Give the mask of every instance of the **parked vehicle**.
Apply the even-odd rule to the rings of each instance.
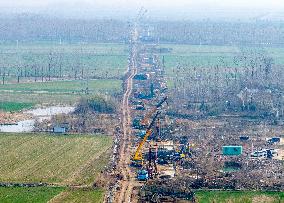
[[[137,173],[137,180],[140,181],[147,181],[149,179],[149,175],[147,170],[143,169],[141,171],[140,169]]]

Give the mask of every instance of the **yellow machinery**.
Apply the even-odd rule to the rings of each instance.
[[[153,118],[151,123],[148,127],[146,131],[146,133],[143,138],[140,142],[138,146],[132,159],[132,165],[134,166],[141,167],[143,164],[143,158],[142,154],[143,146],[147,140],[150,135],[151,135],[153,131],[152,128],[157,118],[160,113],[161,112],[157,112]]]

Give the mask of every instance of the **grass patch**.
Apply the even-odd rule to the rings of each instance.
[[[82,202],[87,203],[94,203],[92,202],[98,203],[102,203],[103,201],[104,195],[104,191],[101,189],[77,189],[71,190],[69,189],[61,194],[54,202],[67,203],[78,203]]]
[[[44,82],[30,83],[10,84],[2,85],[0,86],[0,90],[18,91],[23,92],[45,91],[51,93],[58,93],[67,92],[72,93],[81,92],[87,88],[88,86],[89,88],[89,92],[92,93],[106,92],[113,93],[121,92],[122,90],[122,81],[120,80],[97,80],[83,81],[75,80],[73,81],[66,81]]]
[[[57,103],[74,105],[73,104],[79,101],[80,97],[86,95],[85,91],[88,86],[88,95],[116,95],[122,93],[122,80],[108,79],[98,79],[100,80],[78,81],[80,80],[66,81],[60,81],[44,82],[30,83],[10,84],[0,85],[0,92],[1,96],[0,101],[5,102],[9,102],[17,101],[20,103],[29,103],[40,104],[42,103],[59,104]]]
[[[88,76],[99,77],[113,77],[122,76],[127,65],[128,49],[127,45],[124,44],[112,43],[70,44],[42,43],[20,43],[18,47],[14,44],[4,45],[0,45],[1,56],[6,60],[2,67],[9,69],[11,74],[17,74],[19,70],[10,67],[18,67],[20,63],[23,70],[25,65],[27,66],[26,71],[29,75],[33,73],[32,65],[35,64],[46,67],[50,61],[49,56],[52,52],[53,61],[60,60],[63,75],[68,75],[72,77],[74,76],[74,69],[83,66]],[[51,74],[58,75],[60,68],[56,68]],[[47,75],[47,70],[44,68],[44,75]],[[58,67],[58,62],[56,65]]]
[[[6,111],[9,112],[14,112],[21,111],[21,110],[30,108],[34,106],[32,103],[27,103],[11,102],[0,102],[0,110]]]
[[[80,100],[82,94],[62,93],[58,94],[50,93],[35,93],[15,92],[11,93],[5,92],[1,93],[0,101],[4,102],[8,102],[19,101],[25,103],[32,103],[37,104],[46,103],[56,105],[58,104],[75,105],[73,104]]]
[[[4,85],[0,84],[0,92],[1,96],[0,101],[7,102],[15,101],[39,104],[43,103],[56,104],[73,104],[79,100],[81,93],[82,95],[88,86],[90,94],[116,94],[122,92],[122,83],[121,79],[127,67],[128,49],[128,45],[117,43],[84,43],[68,44],[32,42],[33,43],[19,43],[17,47],[17,43],[0,44],[0,50],[3,60],[2,69],[9,72],[9,76],[5,77]],[[63,76],[63,79],[71,81],[62,81],[40,82],[41,80],[46,81],[49,75],[53,77]],[[74,80],[77,78],[89,78],[90,80]],[[52,60],[52,66],[51,71],[47,68]],[[91,80],[91,78],[98,78],[102,80]],[[36,74],[34,67],[39,67]],[[18,77],[19,75],[19,84],[17,83]],[[32,81],[29,83],[24,83],[28,81]],[[38,80],[35,84],[34,80]]]
[[[225,203],[231,202],[229,203],[250,203],[254,202],[271,203],[275,203],[284,202],[284,192],[271,192],[251,191],[198,191],[195,193],[199,203],[208,203],[212,202]]]
[[[111,147],[112,141],[111,137],[95,135],[62,135],[58,136],[47,134],[20,134],[0,133],[0,153],[2,154],[0,157],[0,182],[39,182],[71,184],[73,183],[80,184],[90,184],[96,179],[96,174],[100,172],[107,163],[105,155]]]
[[[0,187],[0,202],[3,203],[28,203],[26,202],[33,203],[45,203],[64,190],[64,188],[42,187],[32,187],[28,188],[22,187]]]

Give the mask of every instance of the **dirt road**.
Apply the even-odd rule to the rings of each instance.
[[[120,151],[120,158],[118,166],[119,166],[120,172],[123,177],[123,179],[120,184],[120,191],[117,193],[115,202],[121,203],[124,202],[134,202],[136,201],[131,199],[132,193],[133,188],[135,184],[135,174],[131,173],[130,165],[131,151],[130,153],[131,139],[132,132],[131,127],[131,113],[129,103],[129,99],[132,93],[133,79],[137,71],[136,62],[136,57],[137,51],[135,45],[133,45],[131,50],[131,54],[130,63],[128,69],[128,74],[129,76],[126,81],[126,90],[123,97],[122,108],[122,118],[123,136]]]

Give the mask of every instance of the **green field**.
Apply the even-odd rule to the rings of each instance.
[[[62,81],[44,82],[30,83],[10,84],[0,85],[0,91],[26,92],[29,93],[37,92],[44,93],[79,93],[83,91],[88,87],[89,89],[89,93],[102,93],[106,92],[113,93],[118,93],[122,91],[122,81],[120,80],[104,79],[106,80],[97,80],[81,81],[77,80],[71,81]]]
[[[28,188],[22,187],[0,187],[0,202],[3,203],[45,203],[47,202],[55,196],[62,192],[65,188],[38,187],[32,187]]]
[[[0,63],[0,75],[5,75],[5,77],[1,77],[0,92],[1,95],[0,102],[13,102],[41,104],[44,103],[59,104],[73,104],[80,99],[80,95],[84,95],[88,86],[88,94],[116,95],[122,92],[122,77],[127,67],[128,49],[127,45],[123,44],[107,43],[82,44],[78,43],[74,44],[45,43],[26,43],[17,45],[12,43],[0,45],[0,52],[1,56]]]
[[[41,103],[54,103],[73,104],[80,99],[80,95],[85,95],[85,91],[88,86],[88,94],[94,94],[109,95],[118,94],[122,92],[122,80],[106,79],[97,80],[81,81],[77,80],[71,81],[58,81],[44,82],[30,83],[10,84],[0,85],[0,90],[1,96],[0,101],[5,104],[6,103],[8,104],[14,101],[21,103],[32,103],[36,104]],[[13,110],[13,107],[10,108]],[[5,106],[2,107],[5,108]],[[9,108],[6,109],[9,110]]]
[[[196,194],[197,200],[200,203],[230,203],[260,203],[283,203],[284,201],[284,192],[267,192],[249,191],[243,192],[245,191],[198,191],[194,194]]]
[[[2,154],[0,157],[0,182],[41,182],[63,184],[92,184],[96,178],[96,174],[100,172],[108,162],[108,151],[111,147],[112,141],[111,137],[95,135],[63,135],[58,136],[47,134],[16,134],[0,133],[0,153]]]
[[[172,75],[171,71],[179,64],[181,66],[186,66],[205,67],[219,65],[223,63],[231,66],[235,66],[233,60],[233,56],[241,52],[240,51],[239,48],[234,46],[220,46],[198,45],[188,45],[166,44],[162,44],[161,47],[172,48],[172,51],[169,53],[161,54],[165,59],[165,64],[168,75]]]
[[[53,203],[57,202],[58,203],[77,203],[81,202],[88,203],[102,203],[103,201],[104,195],[104,191],[101,189],[91,189],[85,188],[87,189],[68,189],[61,194],[52,201]]]
[[[64,188],[54,187],[55,188],[49,187],[32,187],[28,188],[22,187],[0,187],[0,202],[3,203],[30,203],[28,202],[35,203],[45,203],[64,190]]]
[[[201,72],[207,74],[212,74],[212,69],[218,66],[221,73],[225,73],[224,68],[228,68],[228,70],[234,72],[234,68],[237,67],[239,71],[246,66],[243,61],[236,61],[241,54],[241,49],[246,50],[249,54],[253,50],[257,52],[264,53],[268,56],[272,57],[274,65],[284,65],[284,48],[258,47],[248,47],[226,46],[195,45],[169,44],[163,44],[159,47],[170,48],[173,50],[169,53],[165,53],[159,54],[164,57],[164,60],[166,69],[166,74],[168,78],[168,85],[170,88],[173,87],[173,79],[183,77],[186,75],[195,75]],[[181,68],[177,72],[177,67]]]
[[[31,103],[27,103],[11,102],[0,102],[0,110],[10,112],[16,112],[21,110],[26,109],[33,107],[33,104]]]
[[[6,92],[1,92],[0,95],[1,93],[0,101],[3,102],[10,102],[19,101],[20,103],[24,103],[43,104],[41,103],[53,105],[61,104],[74,105],[74,103],[78,102],[83,95],[79,94],[71,94],[73,93],[68,94],[62,93],[63,94],[47,93],[32,93],[12,92],[14,93]]]
[[[1,57],[0,62],[3,72],[4,69],[9,70],[10,74],[18,74],[22,69],[22,74],[33,74],[34,67],[39,67],[39,73],[43,70],[43,74],[46,75],[48,71],[47,67],[49,63],[52,65],[51,71],[52,75],[56,76],[61,66],[62,73],[63,75],[73,77],[75,70],[78,70],[78,75],[82,68],[85,70],[85,74],[89,77],[117,77],[122,76],[126,68],[127,64],[128,50],[127,45],[123,44],[107,43],[83,44],[78,43],[76,44],[42,43],[28,43],[16,45],[16,44],[0,45],[0,49]]]
[[[169,68],[168,73],[179,64],[182,66],[203,67],[211,67],[216,65],[232,67],[239,66],[234,63],[234,56],[238,56],[241,52],[240,48],[236,46],[220,46],[198,45],[192,45],[170,44],[162,44],[161,47],[172,48],[172,52],[162,54],[160,55],[165,57],[165,64],[166,68]],[[284,64],[284,48],[262,48],[254,47],[251,49],[261,50],[265,51],[267,55],[272,57],[276,64]]]
[[[46,203],[49,201],[52,203],[73,203],[78,202],[91,203],[95,202],[96,203],[103,203],[104,191],[101,189],[67,189],[63,187],[0,187],[0,202],[3,203]]]

